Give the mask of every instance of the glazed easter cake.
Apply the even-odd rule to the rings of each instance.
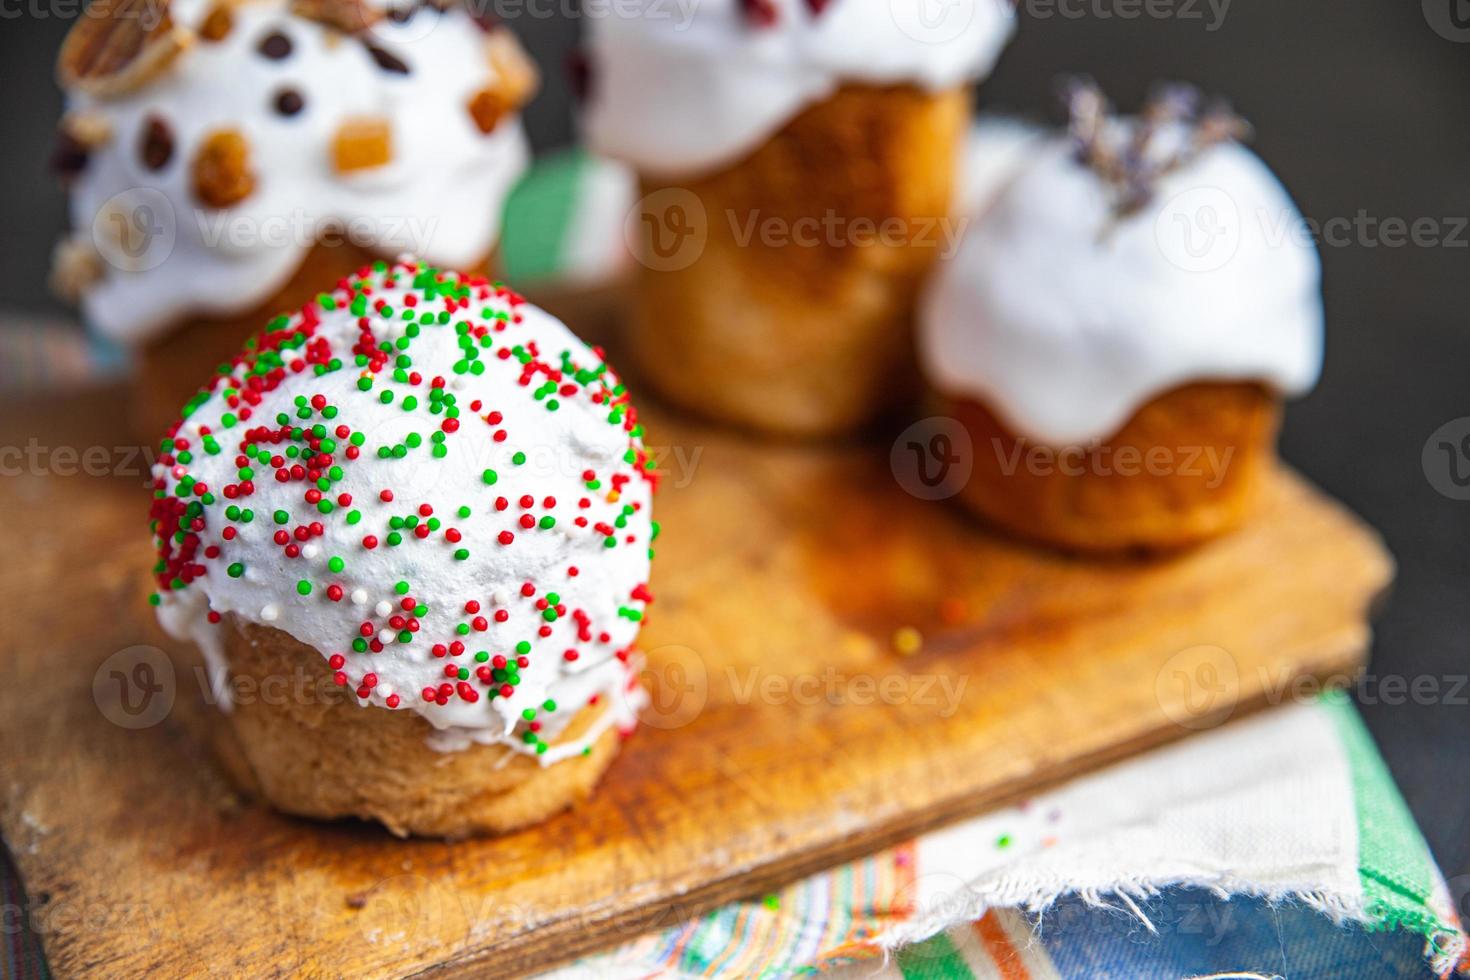
[[[1013,28],[1013,12],[1004,0],[964,4],[956,21],[931,26],[889,0],[710,0],[677,15],[665,4],[642,0],[635,15],[590,20],[585,128],[591,148],[634,166],[644,202],[630,230],[641,263],[635,285],[631,350],[650,382],[685,409],[766,432],[808,436],[840,433],[860,427],[912,390],[911,315],[920,280],[944,247],[974,83],[989,73]]]
[[[110,339],[141,351],[140,421],[151,437],[166,424],[201,378],[278,310],[295,308],[366,262],[410,250],[441,266],[483,271],[498,241],[503,200],[526,165],[529,151],[517,111],[536,89],[536,73],[507,29],[481,23],[464,7],[327,0],[305,3],[270,0],[98,0],[72,30],[60,54],[57,73],[67,98],[53,163],[69,191],[72,230],[55,251],[55,287],[78,302],[89,325]]]
[[[1175,86],[1162,91],[1137,118],[1115,118],[1095,86],[1081,82],[1071,91],[1072,131],[1040,143],[975,218],[956,256],[939,268],[923,299],[920,353],[926,376],[971,437],[975,470],[960,496],[984,517],[1023,536],[1082,550],[1170,549],[1204,540],[1237,526],[1250,513],[1266,470],[1272,465],[1281,400],[1311,390],[1322,364],[1323,320],[1319,261],[1296,206],[1266,164],[1239,143],[1244,124],[1222,106],[1203,106],[1194,90]]]
[[[545,818],[589,791],[614,754],[618,735],[631,729],[640,697],[634,644],[651,596],[646,588],[654,536],[649,504],[655,478],[637,415],[616,373],[553,317],[484,279],[407,262],[364,268],[292,316],[278,317],[193,401],[162,444],[153,500],[158,616],[169,633],[199,645],[246,760],[265,797],[284,811],[316,817],[355,816],[378,820],[397,833],[439,835],[508,830]],[[285,699],[260,696],[272,679],[299,677],[321,682]]]

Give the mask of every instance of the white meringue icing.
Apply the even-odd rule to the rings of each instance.
[[[131,94],[102,99],[79,92],[68,93],[67,111],[104,118],[113,136],[93,151],[70,187],[73,234],[97,243],[105,275],[81,294],[84,317],[100,333],[128,344],[148,340],[190,314],[227,315],[249,311],[288,282],[321,232],[333,233],[389,257],[410,249],[434,263],[459,268],[484,260],[498,240],[502,201],[526,165],[529,151],[519,117],[503,119],[488,135],[480,132],[466,109],[470,98],[495,78],[482,31],[465,12],[419,8],[408,21],[382,20],[365,37],[409,66],[407,75],[378,68],[364,44],[291,12],[285,0],[232,4],[233,29],[219,42],[195,40],[162,75]],[[208,132],[232,128],[247,138],[256,187],[247,198],[224,210],[203,207],[192,193],[191,160]],[[383,117],[391,123],[392,159],[387,165],[344,176],[334,172],[329,151],[334,132],[349,117]],[[160,118],[173,133],[171,161],[156,173],[143,165],[139,150],[148,118]],[[175,4],[170,16],[183,27],[196,28],[210,5],[196,1]],[[257,46],[272,31],[290,38],[291,54],[278,59],[263,57]],[[294,116],[277,113],[274,99],[287,87],[301,95],[305,105]],[[145,244],[125,247],[116,240],[127,232]]]
[[[776,19],[770,27],[753,24],[741,0],[706,0],[690,5],[668,0],[636,0],[637,15],[622,15],[618,7],[588,20],[591,87],[583,121],[590,145],[597,151],[630,162],[643,172],[673,175],[706,172],[738,161],[803,109],[832,95],[842,83],[914,84],[933,92],[965,84],[988,74],[1014,29],[1014,14],[1006,0],[968,0],[939,6],[939,17],[929,22],[920,15],[927,6],[907,0],[832,0],[817,14],[809,0],[770,0]]]
[[[1323,339],[1320,262],[1301,215],[1280,183],[1260,159],[1237,143],[1211,147],[1183,168],[1164,176],[1142,211],[1117,219],[1105,182],[1076,159],[1069,140],[1059,137],[1046,141],[971,224],[958,253],[938,267],[921,303],[920,360],[934,387],[951,395],[982,399],[1019,434],[1053,446],[1101,440],[1117,432],[1146,401],[1178,385],[1203,380],[1257,380],[1291,396],[1311,390],[1321,372]]]
[[[293,371],[250,405],[246,367],[239,366],[189,413],[153,472],[160,485],[154,516],[193,503],[194,557],[180,563],[181,541],[164,526],[158,617],[172,635],[198,643],[210,663],[216,696],[227,693],[221,637],[210,613],[273,626],[320,652],[363,705],[416,711],[434,726],[430,746],[450,752],[474,744],[502,744],[550,763],[586,749],[608,725],[631,726],[637,705],[634,644],[646,606],[653,523],[639,427],[616,378],[598,356],[548,313],[475,279],[472,302],[437,323],[444,301],[413,286],[413,272],[392,283],[376,272],[368,280],[371,296],[356,309],[340,290],[310,335],[345,364],[318,377],[312,368]],[[322,425],[339,473],[326,490],[311,481],[311,460],[304,478],[280,482],[277,471],[302,462],[299,439],[261,440],[257,426],[279,431],[281,413],[292,427]],[[353,363],[361,318],[370,323],[376,344],[394,343],[393,359],[375,373]],[[568,745],[545,746],[595,696],[609,707],[594,730]],[[510,695],[490,697],[507,678],[477,676],[498,655],[513,661],[525,657]],[[457,324],[491,327],[477,358],[467,360]],[[293,557],[276,535],[296,545],[296,529],[316,521],[322,531]],[[242,455],[246,438],[280,458],[282,465]],[[558,381],[542,370],[521,384],[525,362],[561,371]],[[527,708],[536,716],[542,745],[527,740]],[[422,691],[447,684],[457,692],[428,701]],[[446,378],[441,399],[431,395],[435,377]],[[388,303],[389,316],[374,310],[377,299]],[[254,492],[241,492],[246,468]],[[464,669],[446,681],[447,666]],[[298,313],[288,330],[306,324]]]

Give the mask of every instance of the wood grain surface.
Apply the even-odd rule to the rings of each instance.
[[[0,578],[7,608],[0,703],[0,824],[31,892],[35,922],[58,975],[309,975],[507,974],[554,963],[755,893],[1301,692],[1297,678],[1342,679],[1358,668],[1369,638],[1367,618],[1393,573],[1377,535],[1287,471],[1275,477],[1264,514],[1245,531],[1184,557],[1158,562],[1087,562],[1038,552],[987,534],[946,504],[909,496],[890,472],[885,446],[824,449],[760,445],[651,416],[650,433],[667,473],[657,512],[664,525],[653,584],[659,599],[645,633],[655,705],[591,801],[545,825],[505,839],[464,842],[397,841],[368,824],[312,824],[279,816],[234,792],[208,746],[212,719],[192,655],[161,635],[143,598],[150,589],[144,473],[119,425],[117,392],[0,408],[0,446],[9,447],[0,493],[7,547]],[[906,625],[924,636],[917,654],[898,656],[890,638]],[[126,702],[121,700],[141,661],[159,668]]]

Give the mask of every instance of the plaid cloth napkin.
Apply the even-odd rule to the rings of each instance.
[[[1354,709],[1340,696],[1267,713],[1096,774],[1014,807],[937,832],[852,864],[808,878],[774,894],[736,904],[547,975],[551,977],[780,977],[821,972],[843,977],[964,978],[1235,977],[1346,978],[1445,976],[1470,962],[1450,895],[1411,817]]]

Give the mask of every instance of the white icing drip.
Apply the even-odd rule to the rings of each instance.
[[[1068,140],[1058,138],[1042,143],[1034,158],[973,222],[957,254],[938,269],[922,303],[920,341],[922,364],[935,387],[949,394],[981,398],[1019,433],[1046,444],[1067,445],[1104,439],[1118,431],[1144,402],[1176,386],[1200,380],[1258,380],[1292,396],[1310,391],[1321,371],[1323,322],[1319,260],[1294,203],[1263,162],[1238,144],[1220,145],[1160,181],[1151,202],[1139,213],[1115,221],[1107,188],[1097,176],[1075,161]],[[1208,229],[1225,229],[1225,234],[1207,238]]]
[[[636,682],[638,663],[609,660],[579,674],[569,674],[549,692],[558,705],[558,711],[538,713],[543,740],[554,742],[582,709],[587,707],[592,697],[598,697],[605,708],[581,736],[550,747],[539,755],[515,733],[519,726],[503,731],[459,727],[437,730],[429,736],[428,745],[436,751],[450,753],[461,751],[475,744],[506,745],[523,755],[536,757],[543,766],[582,755],[611,727],[626,732],[636,727],[639,712],[646,704],[647,694]]]
[[[771,0],[778,13],[774,26],[752,25],[740,0],[704,0],[689,7],[652,0],[641,0],[636,16],[615,12],[588,21],[592,76],[585,121],[588,140],[597,151],[625,160],[648,173],[677,174],[709,171],[731,163],[748,153],[804,108],[830,96],[845,82],[885,84],[911,83],[936,92],[964,84],[987,75],[1014,28],[1014,15],[1006,0],[985,0],[949,5],[936,25],[907,15],[909,0],[832,0],[820,15],[814,15],[807,0]]]
[[[84,315],[97,330],[125,342],[146,341],[188,314],[227,315],[251,310],[290,280],[319,234],[326,231],[390,257],[409,249],[442,266],[464,268],[484,259],[498,239],[503,200],[527,163],[528,149],[519,118],[508,118],[487,135],[477,129],[466,108],[470,98],[494,78],[483,33],[462,10],[441,14],[423,7],[406,24],[386,20],[374,26],[368,39],[410,65],[410,74],[388,73],[375,65],[364,44],[290,13],[284,0],[232,5],[234,27],[220,42],[196,41],[162,77],[130,95],[100,100],[72,92],[67,108],[104,116],[114,137],[94,152],[71,190],[71,218],[77,233],[100,241],[107,274],[83,294]],[[247,138],[256,186],[249,197],[224,211],[202,208],[192,193],[193,154],[209,131],[233,127]],[[332,136],[345,119],[380,116],[391,121],[393,159],[381,168],[340,177],[330,164]],[[173,157],[161,172],[145,168],[139,150],[147,118],[163,118],[174,136]],[[157,231],[140,255],[109,245],[119,219],[109,214],[121,204],[120,221]],[[261,38],[276,30],[291,38],[292,53],[271,61],[257,51]],[[274,111],[276,95],[288,87],[301,94],[305,107],[292,117]],[[184,24],[203,14],[204,4],[195,3],[173,13]]]
[[[170,601],[161,603],[157,610],[158,618],[165,631],[178,640],[195,643],[203,656],[212,699],[222,712],[229,713],[234,709],[223,639],[220,629],[207,621],[208,607],[207,598],[201,590],[181,592]]]
[[[306,518],[302,482],[277,483],[270,468],[254,464],[256,493],[237,502],[256,513],[232,541],[224,538],[223,500],[209,506],[199,548],[222,548],[205,574],[183,589],[163,592],[158,617],[171,635],[200,644],[221,688],[224,662],[218,630],[205,619],[210,610],[252,622],[267,622],[328,657],[341,652],[353,691],[369,670],[380,678],[367,701],[382,708],[392,691],[437,730],[431,740],[439,749],[479,742],[532,751],[515,732],[523,711],[553,698],[563,710],[546,715],[570,718],[594,692],[614,692],[628,672],[614,654],[633,645],[640,624],[619,610],[646,608],[630,594],[649,577],[650,487],[624,458],[630,436],[584,394],[563,397],[554,413],[518,382],[519,362],[490,356],[484,375],[454,375],[451,368],[463,355],[452,326],[428,326],[410,344],[413,366],[426,380],[415,388],[388,382],[386,371],[370,394],[357,391],[358,370],[293,375],[263,397],[250,424],[223,425],[227,407],[218,394],[196,410],[180,432],[196,436],[187,474],[219,490],[237,480],[236,445],[249,426],[295,410],[295,398],[319,393],[341,410],[337,421],[364,433],[367,441],[327,496],[350,493],[361,522],[348,525],[341,510],[324,518],[317,557],[289,559],[273,540],[275,510],[289,510],[292,525]],[[489,699],[478,680],[479,701],[425,702],[420,691],[444,683],[447,663],[476,670],[479,650],[513,658],[522,639],[533,646],[512,697]],[[524,320],[493,335],[495,346],[535,343],[544,361],[558,363],[564,350],[584,367],[599,360],[559,321],[527,303],[516,308]],[[443,417],[401,407],[405,393],[426,401],[431,377],[463,377],[460,424],[443,459],[430,459],[428,438]],[[428,607],[412,643],[399,643],[390,628],[382,652],[351,652],[350,643],[371,608],[375,631],[399,608],[396,582],[408,581],[411,596]],[[559,525],[584,514],[592,524],[624,517],[616,547],[606,547],[602,533],[571,536],[520,526],[521,513],[555,516]],[[402,545],[367,550],[361,540],[369,532],[386,541],[390,517],[412,514],[427,503],[443,527],[422,541],[406,531]],[[357,318],[345,307],[324,314],[315,336],[330,338],[334,351],[346,351],[358,337]],[[376,447],[403,443],[410,432],[423,433],[423,444],[406,459],[379,458]],[[534,604],[552,591],[568,613],[548,624]],[[465,608],[478,601],[488,629],[459,634],[455,628],[476,616]],[[380,341],[404,335],[402,320],[373,320]],[[405,288],[378,286],[373,295],[402,311]],[[433,657],[432,644],[459,639],[466,647],[459,657]],[[223,451],[206,454],[197,441],[201,425],[211,428]],[[579,640],[574,613],[581,609],[590,620],[591,640]],[[160,462],[153,471],[174,490],[179,473]],[[629,476],[617,500],[608,501],[614,473]],[[504,299],[472,302],[474,322],[481,306],[506,309]],[[333,602],[323,593],[330,583],[344,588],[343,601]],[[554,748],[538,757],[546,765],[569,754]],[[589,490],[582,475],[595,470],[602,487]],[[376,395],[389,387],[398,393],[392,404],[382,404]],[[504,421],[491,426],[481,415],[501,411]],[[498,534],[513,530],[514,544],[500,545]],[[621,708],[607,724],[630,724]],[[227,576],[225,565],[241,563],[240,577]],[[297,593],[298,581],[314,583],[308,596]],[[487,467],[499,474],[493,486],[483,481]],[[493,622],[496,608],[510,613],[506,623]],[[524,494],[536,501],[527,512],[518,503]],[[328,566],[337,555],[346,563],[339,573]],[[520,588],[535,582],[537,594],[526,598]],[[480,415],[467,407],[475,398],[484,400]],[[507,497],[509,509],[496,511],[496,497]],[[491,438],[502,427],[510,436],[502,443]],[[447,540],[448,527],[460,531],[461,541]],[[395,491],[391,503],[379,499],[384,488]],[[574,663],[562,658],[568,648],[579,652]]]

